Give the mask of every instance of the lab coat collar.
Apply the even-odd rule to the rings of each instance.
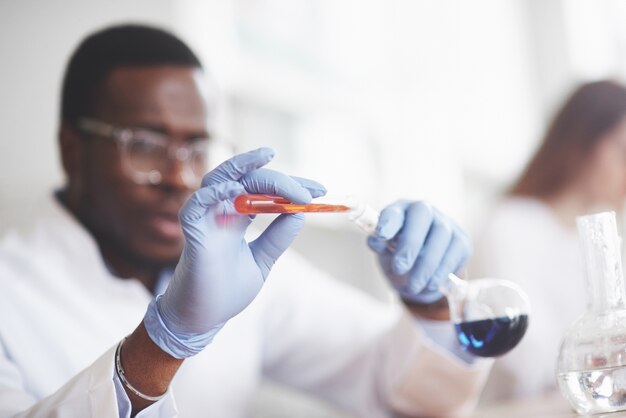
[[[44,224],[45,228],[50,228],[60,242],[74,259],[79,259],[88,256],[93,256],[98,255],[97,259],[102,267],[105,267],[105,263],[101,256],[99,248],[96,241],[89,232],[67,208],[61,201],[62,190],[58,190],[52,194],[49,201],[50,205],[46,210],[44,215],[40,219],[40,223]]]

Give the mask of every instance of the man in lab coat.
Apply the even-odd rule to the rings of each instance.
[[[66,183],[28,233],[10,233],[0,242],[0,403],[0,416],[53,417],[157,417],[180,416],[242,417],[251,415],[251,402],[262,377],[308,392],[353,415],[365,417],[388,417],[396,415],[453,415],[471,412],[490,366],[476,361],[456,346],[449,324],[419,323],[407,308],[383,306],[366,295],[336,281],[290,252],[275,263],[303,225],[302,215],[281,215],[253,242],[245,242],[244,234],[252,219],[234,212],[231,199],[244,192],[277,194],[302,204],[326,192],[321,184],[263,168],[273,157],[273,150],[263,148],[236,156],[206,174],[205,152],[210,135],[207,123],[210,112],[202,67],[192,51],[172,34],[142,26],[117,26],[90,35],[71,57],[64,79],[59,137]],[[425,203],[401,201],[382,211],[376,234],[368,240],[397,293],[415,313],[439,299],[438,283],[465,262],[470,252],[469,240],[452,222]]]

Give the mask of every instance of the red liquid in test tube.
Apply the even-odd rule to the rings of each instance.
[[[235,209],[242,214],[276,214],[309,212],[326,213],[348,212],[352,210],[350,206],[338,204],[316,203],[300,204],[291,202],[283,197],[263,194],[243,194],[236,197],[234,201]]]

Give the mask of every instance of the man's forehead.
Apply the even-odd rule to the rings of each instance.
[[[110,72],[102,84],[93,102],[95,109],[98,113],[150,114],[157,115],[165,113],[176,114],[196,119],[200,117],[206,119],[208,113],[209,101],[207,89],[208,84],[202,70],[194,67],[178,66],[131,66],[116,68]]]

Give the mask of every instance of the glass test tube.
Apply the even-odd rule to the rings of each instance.
[[[333,201],[329,198],[320,198],[316,199],[315,203],[301,204],[293,203],[283,197],[265,194],[243,194],[236,197],[234,202],[235,208],[240,214],[273,214],[296,213],[347,213],[349,218],[359,227],[369,234],[373,234],[377,225],[379,213],[368,205],[357,202],[350,198],[337,199]]]
[[[303,204],[293,203],[283,197],[264,194],[241,194],[234,200],[235,208],[239,213],[246,214],[275,214],[290,213],[313,212],[326,212],[330,213],[337,212],[348,212],[353,209],[349,206],[344,204],[314,203]]]

